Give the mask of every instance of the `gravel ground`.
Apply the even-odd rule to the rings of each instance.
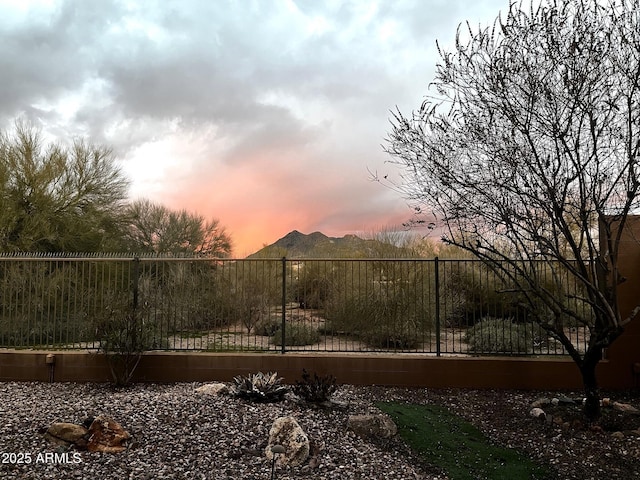
[[[0,406],[0,479],[267,479],[271,477],[271,464],[263,455],[273,419],[292,414],[310,437],[313,461],[296,468],[277,467],[275,479],[444,479],[433,466],[422,465],[398,437],[388,441],[371,442],[363,440],[345,428],[348,414],[380,413],[372,403],[376,400],[395,400],[445,405],[478,426],[495,442],[524,450],[531,457],[551,466],[554,479],[621,479],[640,478],[640,439],[634,434],[616,435],[598,429],[541,422],[528,416],[531,402],[546,394],[539,392],[466,391],[341,386],[334,398],[349,406],[330,410],[312,408],[289,397],[279,404],[256,404],[226,396],[201,395],[194,391],[203,384],[139,385],[117,390],[104,384],[30,383],[4,383]],[[134,436],[130,450],[117,454],[71,452],[67,462],[49,459],[43,454],[56,451],[39,432],[53,422],[61,421],[77,423],[100,414],[112,417]],[[627,430],[635,429],[638,416],[613,418]],[[637,399],[627,393],[624,400],[637,405]]]

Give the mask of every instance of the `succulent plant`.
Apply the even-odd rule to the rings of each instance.
[[[287,386],[282,384],[283,378],[278,376],[277,372],[269,373],[258,372],[254,374],[250,374],[246,376],[237,376],[233,378],[235,383],[233,391],[234,395],[246,399],[257,402],[276,402],[282,400],[288,390]]]
[[[313,376],[304,369],[303,368],[302,379],[297,381],[295,386],[293,387],[293,391],[296,395],[309,402],[316,403],[321,403],[329,401],[331,396],[337,388],[336,379],[333,375],[319,376],[315,372]]]

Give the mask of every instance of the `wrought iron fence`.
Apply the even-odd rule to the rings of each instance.
[[[409,259],[224,259],[141,257],[0,257],[0,347],[25,348],[96,349],[112,335],[133,334],[143,341],[145,350],[376,352],[412,352],[442,354],[564,355],[564,348],[540,329],[532,315],[545,313],[544,304],[535,312],[522,308],[522,299],[508,290],[488,267],[476,260]],[[556,271],[552,281],[558,295],[577,303],[579,287],[568,276],[558,279]],[[566,333],[581,351],[589,340],[585,326],[566,322]]]

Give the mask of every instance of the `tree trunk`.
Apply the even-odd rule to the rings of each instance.
[[[584,414],[587,420],[591,422],[599,419],[601,412],[599,390],[596,377],[596,367],[601,357],[601,352],[588,351],[585,356],[580,368],[582,376],[586,400],[584,406]]]

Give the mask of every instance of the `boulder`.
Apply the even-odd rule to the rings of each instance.
[[[372,415],[352,415],[348,417],[347,428],[351,430],[358,435],[365,438],[381,438],[385,439],[393,437],[397,434],[397,427],[393,421],[386,415]]]
[[[575,400],[567,396],[563,395],[558,398],[558,400],[559,404],[564,405],[572,405],[576,404]]]
[[[87,450],[93,452],[116,453],[124,451],[127,447],[126,443],[131,439],[130,434],[118,423],[112,419],[104,416],[98,416],[93,421],[88,431],[89,437],[87,444]]]
[[[540,408],[534,408],[530,410],[529,415],[535,418],[542,419],[540,420],[545,420],[546,418],[546,413]]]
[[[220,395],[226,395],[230,393],[229,387],[226,384],[217,382],[217,383],[206,384],[196,389],[196,393],[207,395],[219,396]]]
[[[532,403],[531,406],[533,408],[539,408],[550,405],[552,401],[548,398],[544,397],[541,398],[539,398]]]
[[[613,402],[612,407],[613,405],[613,409],[622,412],[626,413],[635,414],[635,415],[640,414],[640,410],[636,408],[629,404],[618,402]]]
[[[56,422],[49,426],[45,434],[45,438],[57,445],[64,446],[69,446],[77,443],[81,445],[84,443],[88,430],[82,426],[70,423],[62,422]]]
[[[267,458],[270,462],[274,456],[273,447],[281,445],[284,449],[284,453],[276,454],[276,463],[280,465],[298,466],[302,464],[307,460],[310,450],[310,443],[307,435],[292,416],[277,418],[273,423],[269,433],[269,440],[265,452]],[[276,448],[276,453],[282,449]]]

